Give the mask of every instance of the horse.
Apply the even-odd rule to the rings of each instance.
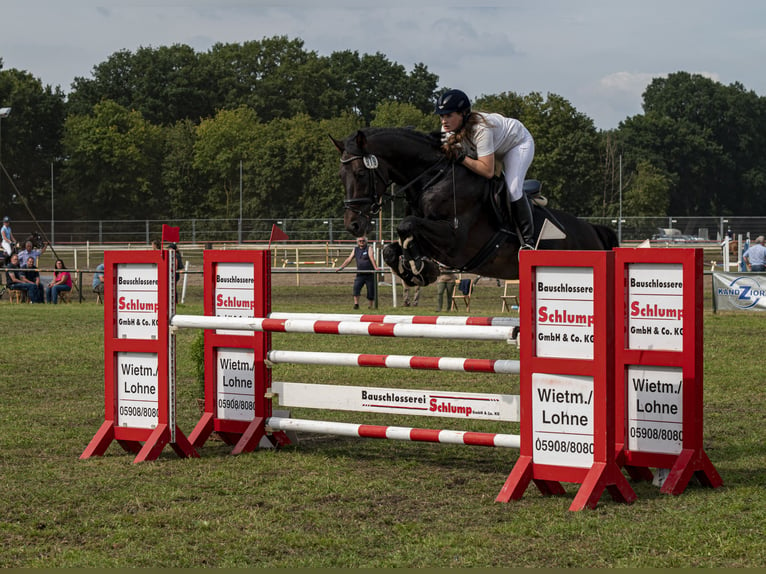
[[[439,132],[429,134],[409,128],[364,128],[340,141],[330,136],[341,155],[339,175],[345,189],[344,220],[345,229],[357,238],[373,229],[374,216],[379,213],[391,183],[398,184],[397,194],[403,195],[407,203],[406,213],[396,229],[400,240],[384,246],[383,259],[406,284],[412,286],[433,284],[439,273],[439,264],[457,270],[500,279],[518,279],[520,243],[515,229],[511,227],[500,193],[507,193],[503,176],[487,179],[448,159],[442,150]],[[537,237],[546,218],[564,233],[553,234],[560,238],[547,239],[548,234],[538,241],[538,249],[575,250],[610,250],[618,245],[617,235],[610,228],[585,222],[570,214],[532,203]],[[539,189],[534,180],[529,180],[524,186]]]

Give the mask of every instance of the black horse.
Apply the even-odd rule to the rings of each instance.
[[[346,191],[344,223],[347,230],[358,238],[372,229],[373,218],[380,210],[390,184],[396,183],[407,202],[407,213],[397,228],[400,241],[386,245],[383,252],[384,260],[407,285],[429,285],[439,275],[437,262],[452,268],[501,279],[518,279],[518,262],[519,240],[496,196],[507,191],[502,177],[487,180],[462,166],[449,161],[441,149],[438,134],[428,134],[407,128],[366,128],[341,141],[331,138],[341,154],[340,176]],[[546,219],[566,234],[565,238],[540,240],[538,248],[562,250],[609,250],[618,245],[616,234],[608,227],[590,224],[564,212],[536,206],[533,210],[537,235]]]

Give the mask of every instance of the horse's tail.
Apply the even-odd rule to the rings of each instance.
[[[611,250],[619,246],[619,241],[616,233],[612,228],[598,224],[592,224],[603,246],[604,250]]]

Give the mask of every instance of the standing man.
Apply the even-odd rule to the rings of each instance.
[[[375,287],[377,280],[376,274],[367,272],[379,269],[375,262],[372,247],[367,241],[366,237],[361,237],[357,239],[357,244],[347,258],[336,271],[337,273],[344,268],[350,263],[352,259],[356,259],[357,274],[354,281],[353,288],[354,309],[358,309],[362,285],[366,286],[366,293],[368,304],[368,308],[372,309],[375,298]]]
[[[13,246],[16,242],[11,229],[9,216],[5,216],[3,219],[3,224],[0,232],[2,248],[8,259],[11,255],[13,250]]]
[[[766,246],[764,246],[764,236],[758,236],[752,245],[747,249],[743,255],[743,258],[747,266],[748,271],[755,272],[761,272],[766,271]]]
[[[19,257],[19,263],[21,267],[25,267],[27,259],[31,257],[38,262],[41,255],[46,251],[47,245],[44,244],[42,250],[38,249],[34,249],[33,245],[31,241],[26,241],[25,245],[25,249],[18,253]]]

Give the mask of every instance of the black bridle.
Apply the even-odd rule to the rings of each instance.
[[[363,160],[364,166],[367,170],[369,182],[368,189],[368,195],[365,197],[344,199],[344,208],[364,217],[377,214],[382,208],[383,199],[387,196],[385,190],[389,187],[390,183],[379,171],[379,163],[376,155],[362,155],[351,156],[340,161],[342,165],[348,164],[355,160],[359,159]],[[376,177],[380,180],[383,185],[383,191],[379,194],[376,184]]]
[[[385,197],[395,198],[393,194],[385,193],[392,182],[384,177],[379,170],[379,161],[375,155],[357,155],[342,159],[340,163],[344,165],[361,158],[368,173],[369,185],[369,192],[367,197],[344,199],[344,208],[364,217],[377,214],[382,208],[382,203]],[[398,197],[406,197],[408,202],[412,204],[411,196],[405,193],[416,183],[431,173],[433,169],[441,164],[447,164],[447,157],[440,159],[426,169],[419,175],[397,190]],[[442,168],[436,171],[423,187],[425,190],[442,177],[446,169]],[[376,175],[383,185],[383,191],[379,194],[375,181]],[[366,211],[356,206],[369,206]]]

